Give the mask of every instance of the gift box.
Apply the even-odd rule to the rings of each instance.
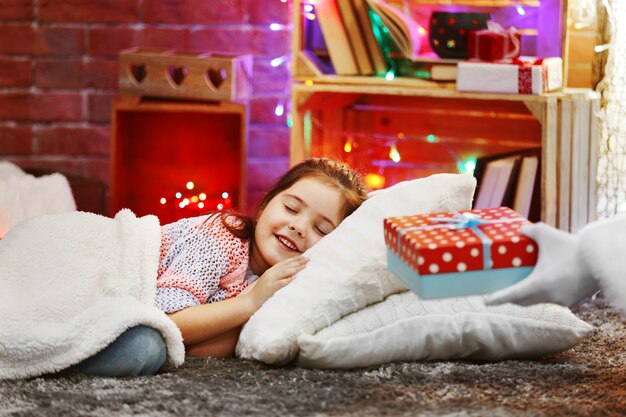
[[[487,29],[472,31],[468,34],[468,57],[486,61],[495,61],[515,58],[519,57],[521,48],[521,36],[513,27],[507,30],[503,28],[497,23],[490,21]]]
[[[508,63],[495,63],[475,61],[459,62],[458,71],[456,89],[460,91],[520,94],[540,94],[561,89],[563,79],[561,58],[555,57],[554,58],[532,59],[515,59]]]
[[[388,268],[410,289],[424,299],[460,296],[490,293],[514,284],[529,275],[537,261],[538,247],[534,241],[519,232],[520,227],[532,223],[509,208],[494,208],[387,218],[384,221],[384,233],[387,250]]]

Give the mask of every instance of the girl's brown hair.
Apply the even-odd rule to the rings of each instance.
[[[360,175],[352,169],[335,160],[324,157],[320,158],[310,158],[298,163],[277,180],[273,187],[264,195],[257,207],[254,219],[234,212],[225,212],[221,214],[221,220],[223,225],[236,236],[242,239],[252,239],[254,232],[255,222],[268,204],[276,195],[289,188],[298,181],[305,178],[312,178],[332,187],[339,189],[344,199],[342,220],[358,208],[367,198],[367,190]]]

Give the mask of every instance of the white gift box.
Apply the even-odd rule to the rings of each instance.
[[[563,80],[562,58],[552,57],[551,58],[533,59],[526,58],[509,63],[474,61],[459,62],[458,67],[458,73],[456,86],[458,91],[501,93],[518,94],[540,94],[561,89]]]

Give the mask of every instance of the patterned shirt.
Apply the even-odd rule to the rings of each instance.
[[[180,220],[162,227],[160,257],[157,275],[157,288],[155,305],[168,314],[195,305],[216,302],[236,296],[256,277],[248,274],[248,258],[249,248],[248,241],[238,238],[224,227],[219,215],[209,215]],[[237,222],[234,218],[228,222]]]

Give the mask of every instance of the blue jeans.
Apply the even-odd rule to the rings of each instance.
[[[131,328],[123,333],[108,346],[93,356],[71,367],[67,371],[71,373],[78,373],[97,376],[116,377],[147,375],[155,374],[165,362],[167,350],[165,342],[160,332],[147,326],[140,325]]]

